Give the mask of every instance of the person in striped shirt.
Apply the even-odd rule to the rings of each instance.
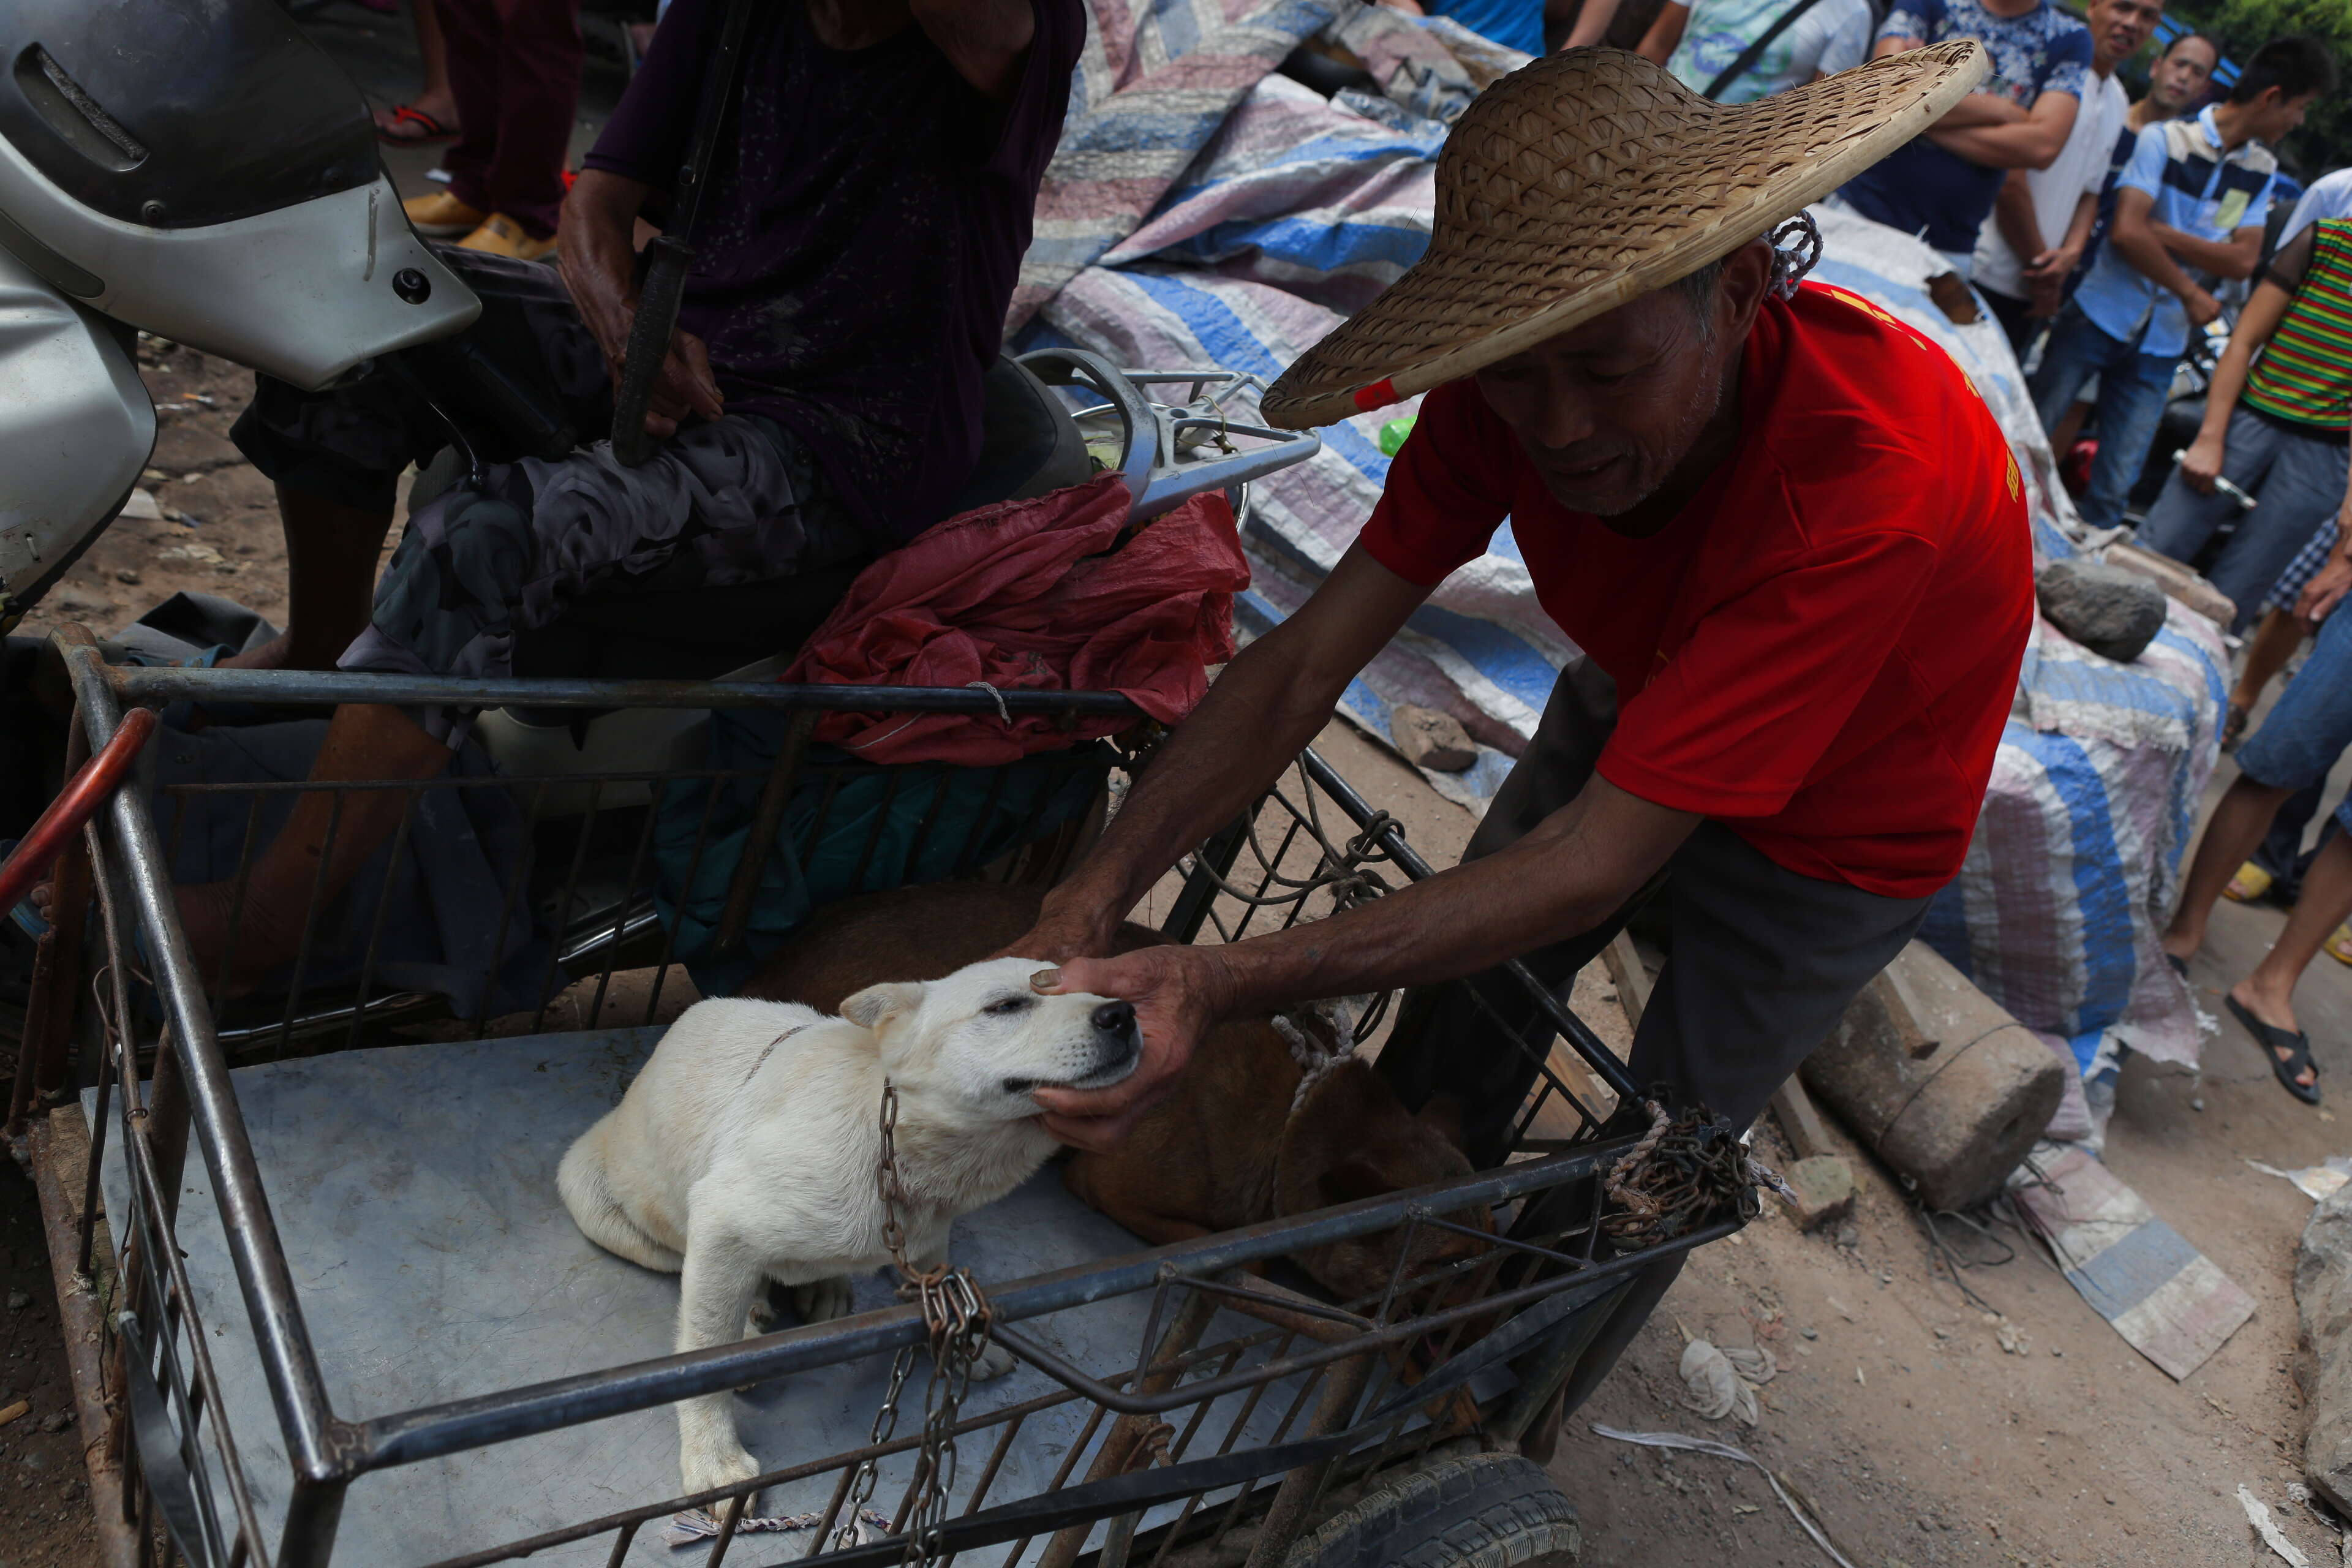
[[[2215,373],[2200,432],[2149,513],[2141,542],[2178,560],[2192,560],[2238,505],[2216,482],[2218,478],[2258,500],[2207,571],[2210,579],[2237,606],[2236,630],[2251,626],[2271,587],[2315,531],[2331,521],[2346,492],[2348,421],[2352,421],[2352,220],[2326,218],[2280,251],[2243,311]]]
[[[2149,531],[2164,524],[2174,540],[2209,534],[2237,501],[2218,490],[2221,478],[2257,500],[2210,570],[2214,582],[2237,603],[2242,626],[2263,600],[2291,592],[2300,626],[2319,625],[2318,644],[2306,668],[2238,753],[2239,775],[2218,806],[2200,843],[2162,946],[2179,966],[2199,951],[2213,903],[2239,882],[2253,897],[2293,863],[2294,844],[2267,846],[2269,865],[2248,861],[2287,808],[2307,821],[2327,773],[2352,743],[2352,616],[2330,615],[2352,584],[2352,554],[2335,546],[2299,591],[2281,582],[2282,571],[2333,534],[2352,500],[2352,219],[2323,218],[2279,253],[2242,313],[2215,374],[2200,430],[2149,515]],[[2269,1054],[2281,1084],[2306,1103],[2318,1101],[2317,1075],[2291,1003],[2296,979],[2352,910],[2352,839],[2338,833],[2309,860],[2289,924],[2267,956],[2227,994],[2227,1005]],[[2301,628],[2267,623],[2232,703],[2229,729],[2242,725],[2263,680],[2255,663],[2283,664]],[[2337,825],[2352,827],[2352,801],[2337,807]]]

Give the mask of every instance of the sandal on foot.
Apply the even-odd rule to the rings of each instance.
[[[2321,1099],[2317,1070],[2312,1059],[2307,1034],[2281,1029],[2263,1023],[2232,996],[2224,998],[2230,1011],[2249,1032],[2264,1053],[2282,1086],[2302,1102],[2317,1106]],[[2313,1072],[2313,1080],[2308,1086],[2296,1080],[2306,1068]],[[2282,1049],[2289,1053],[2284,1058],[2278,1054]]]
[[[2189,973],[2189,961],[2176,954],[2166,952],[2164,958],[2168,966],[2179,976],[2185,980]]]
[[[2263,900],[2273,890],[2276,879],[2273,874],[2259,864],[2251,860],[2242,864],[2224,889],[2223,896],[2233,902],[2254,903]]]
[[[2340,924],[2323,945],[2323,950],[2327,955],[2340,963],[2352,967],[2352,923]]]
[[[2225,752],[2233,751],[2242,737],[2251,714],[2251,708],[2233,701],[2228,702],[2223,723],[2220,731],[2220,747]]]
[[[376,132],[379,142],[394,145],[425,145],[449,142],[457,140],[459,130],[411,105],[402,104],[394,107],[390,122],[377,124]],[[418,128],[415,132],[405,132],[401,128],[413,125]]]

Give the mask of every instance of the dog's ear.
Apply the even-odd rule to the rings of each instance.
[[[1321,1173],[1318,1185],[1325,1206],[1335,1205],[1383,1195],[1401,1190],[1398,1183],[1368,1161],[1350,1158]]]
[[[1455,1149],[1462,1149],[1464,1142],[1465,1105],[1459,1097],[1449,1092],[1434,1095],[1418,1114],[1416,1120],[1425,1128],[1435,1132]]]
[[[915,982],[897,982],[872,985],[847,997],[842,1004],[841,1016],[870,1031],[880,1029],[886,1022],[897,1015],[912,1010],[919,1005],[924,992],[924,984]]]

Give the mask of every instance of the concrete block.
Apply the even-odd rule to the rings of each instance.
[[[1835,1155],[1820,1155],[1800,1160],[1781,1173],[1796,1198],[1793,1213],[1801,1230],[1810,1232],[1851,1215],[1856,1193],[1853,1175],[1844,1158]]]

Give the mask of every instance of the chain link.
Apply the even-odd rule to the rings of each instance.
[[[886,1080],[881,1100],[877,1191],[884,1210],[883,1241],[900,1277],[899,1296],[919,1301],[924,1317],[931,1363],[915,1488],[903,1522],[906,1542],[903,1564],[927,1564],[939,1555],[940,1533],[947,1521],[956,1474],[957,1447],[952,1435],[974,1363],[989,1347],[992,1320],[988,1303],[968,1270],[941,1263],[928,1269],[916,1270],[906,1257],[905,1211],[908,1203],[894,1145],[899,1102],[895,1086]],[[888,1386],[872,1428],[871,1444],[877,1447],[888,1440],[895,1426],[898,1402],[918,1347],[908,1344],[894,1360]],[[835,1549],[855,1545],[857,1513],[873,1496],[878,1460],[871,1457],[862,1464],[853,1483],[848,1518],[835,1533]]]

